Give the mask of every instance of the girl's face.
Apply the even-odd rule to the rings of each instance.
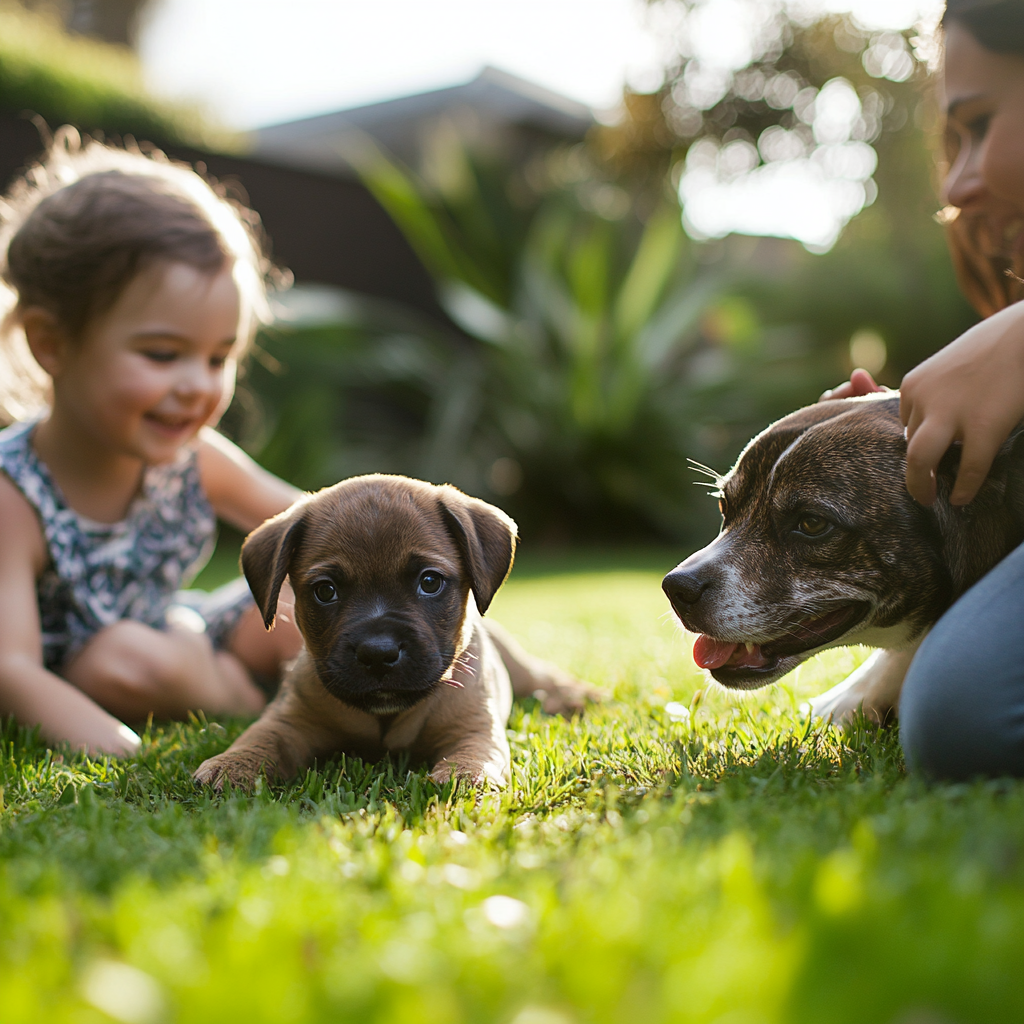
[[[947,145],[951,166],[944,185],[948,203],[962,210],[962,215],[978,219],[993,254],[1004,255],[1019,267],[1024,261],[1024,57],[1014,54],[997,54],[984,48],[965,27],[953,20],[946,34],[944,90],[947,107]]]
[[[234,383],[236,338],[240,321],[240,300],[230,264],[213,276],[181,263],[158,263],[142,271],[130,282],[113,306],[88,325],[81,338],[66,345],[54,378],[54,413],[67,419],[103,448],[153,464],[167,461],[207,423],[215,419],[230,398]]]

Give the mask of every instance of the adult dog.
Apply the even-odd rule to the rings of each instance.
[[[287,779],[318,760],[343,751],[374,759],[405,749],[433,765],[431,776],[440,783],[453,777],[504,785],[511,761],[505,729],[513,694],[537,694],[549,711],[574,712],[591,693],[554,668],[524,654],[501,629],[485,629],[481,617],[512,568],[517,526],[503,511],[448,486],[436,486],[404,477],[375,475],[353,478],[305,498],[249,535],[242,549],[242,567],[268,629],[272,627],[286,575],[295,594],[295,616],[306,646],[284,679],[277,697],[227,751],[204,762],[194,776],[201,783],[250,787],[261,772]]]
[[[718,481],[723,526],[716,540],[684,561],[664,578],[663,588],[685,629],[697,634],[693,659],[725,687],[751,690],[773,682],[819,651],[840,645],[861,644],[880,648],[853,675],[811,703],[815,714],[838,721],[850,718],[859,706],[877,722],[894,712],[905,673],[923,636],[954,600],[1024,540],[1024,470],[1019,431],[1003,446],[981,491],[967,507],[953,507],[948,500],[959,461],[959,447],[953,446],[938,467],[938,499],[932,507],[920,506],[904,487],[906,446],[896,395],[885,393],[809,406],[777,421],[749,443],[730,472]]]

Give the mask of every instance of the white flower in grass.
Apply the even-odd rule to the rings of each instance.
[[[93,963],[86,971],[82,983],[82,994],[90,1004],[123,1024],[151,1024],[162,1017],[165,1004],[159,983],[148,974],[127,964],[108,960],[100,960]]]
[[[517,1016],[513,1019],[512,1024],[572,1024],[571,1018],[560,1012],[551,1008],[535,1006],[529,1006],[523,1008]]]
[[[494,895],[484,900],[480,906],[487,921],[496,927],[503,929],[511,929],[523,926],[529,922],[531,915],[530,909],[527,904],[515,898],[503,895]]]
[[[673,701],[665,704],[665,711],[672,720],[677,721],[687,721],[690,717],[690,710],[685,704]]]
[[[477,888],[481,882],[478,873],[459,864],[445,864],[442,870],[442,876],[445,882],[459,889],[470,890]]]

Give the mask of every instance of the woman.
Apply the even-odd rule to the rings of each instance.
[[[906,375],[901,385],[901,416],[908,432],[907,488],[919,502],[930,505],[935,499],[935,467],[952,442],[962,442],[962,458],[951,501],[964,506],[974,498],[1001,444],[1024,417],[1024,250],[1024,0],[948,0],[945,16],[945,94],[949,167],[944,186],[951,248],[962,290],[986,319]],[[901,737],[909,766],[937,779],[965,779],[980,775],[1024,775],[1024,649],[1024,565],[1022,545],[960,599],[935,626],[916,655],[904,684],[900,706]],[[879,390],[865,370],[856,370],[849,382],[823,397],[844,397]]]

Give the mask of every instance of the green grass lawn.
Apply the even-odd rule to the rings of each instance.
[[[704,686],[658,588],[671,552],[524,560],[492,609],[528,646],[608,689],[614,698],[573,723],[545,717],[531,704],[516,706],[509,724],[515,780],[503,794],[437,790],[419,765],[339,760],[287,787],[216,797],[192,788],[189,771],[236,736],[243,722],[202,722],[151,729],[135,762],[58,760],[19,729],[5,730],[0,761],[0,1022],[91,1024],[354,1022],[544,1024],[655,1022],[858,1024],[1008,1024],[1024,1018],[1024,783],[998,782],[928,788],[905,775],[896,733],[859,728],[846,734],[810,725],[799,705],[852,669],[864,651],[833,651],[769,691],[738,697]],[[209,585],[231,569],[226,555],[203,578]],[[689,719],[665,710],[670,701],[690,707]]]

